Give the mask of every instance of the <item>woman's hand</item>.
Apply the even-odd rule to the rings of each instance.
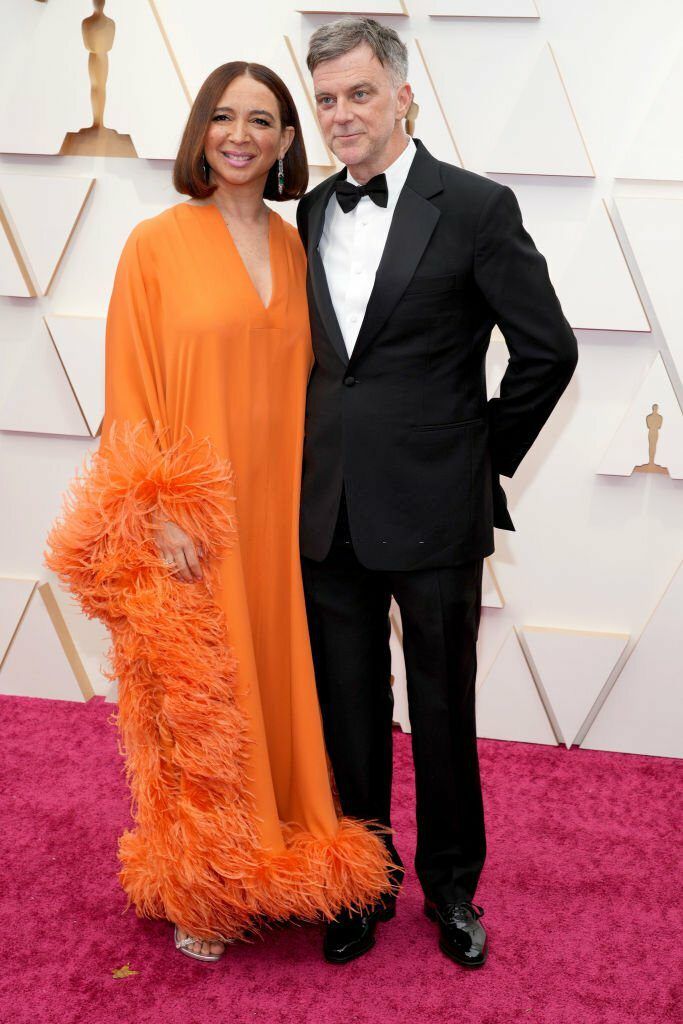
[[[164,561],[170,566],[175,566],[176,575],[186,582],[193,582],[202,579],[202,572],[199,560],[202,556],[201,548],[197,550],[191,538],[181,528],[171,521],[157,520],[155,526],[155,540]]]

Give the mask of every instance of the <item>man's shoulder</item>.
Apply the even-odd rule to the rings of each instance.
[[[329,176],[309,190],[299,201],[299,207],[305,212],[329,189],[332,183],[338,176],[339,172],[335,171],[335,173]]]
[[[460,195],[464,194],[469,198],[485,202],[494,195],[500,194],[505,191],[507,187],[486,176],[444,161],[438,161],[444,189],[447,193],[456,192]]]

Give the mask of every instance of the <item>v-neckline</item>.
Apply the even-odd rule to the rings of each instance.
[[[229,228],[220,210],[215,203],[209,203],[205,205],[213,208],[223,227],[234,250],[245,277],[256,300],[264,313],[270,313],[273,308],[277,285],[276,262],[274,258],[274,226],[276,218],[275,212],[269,209],[268,228],[268,241],[270,284],[270,298],[267,306],[264,302],[249,271]]]

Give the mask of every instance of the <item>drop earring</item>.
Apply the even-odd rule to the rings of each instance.
[[[206,181],[208,182],[209,178],[209,168],[206,159],[204,151],[202,154],[202,163],[203,173]]]
[[[285,183],[283,159],[279,157],[278,162],[278,193],[282,195],[284,188]]]

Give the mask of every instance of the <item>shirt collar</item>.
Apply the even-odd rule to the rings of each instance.
[[[408,136],[408,143],[404,150],[384,172],[386,176],[388,192],[388,209],[394,208],[407,178],[416,150],[415,142],[412,137]],[[360,185],[352,176],[347,168],[347,180],[354,185]]]

